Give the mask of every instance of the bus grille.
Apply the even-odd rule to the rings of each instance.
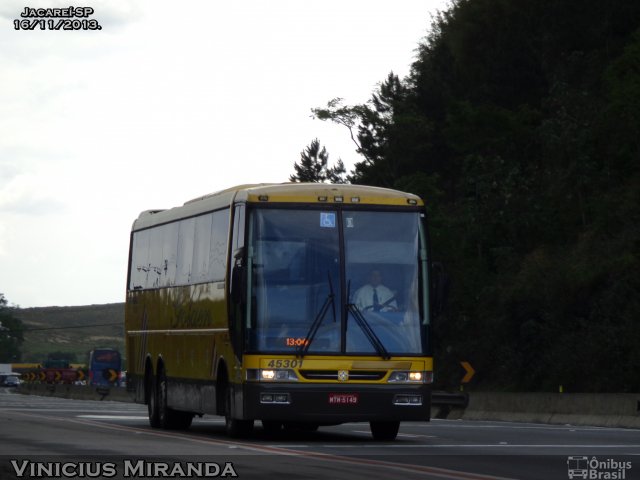
[[[300,370],[299,372],[302,377],[309,380],[338,380],[338,370]],[[358,380],[362,381],[365,380],[372,381],[381,380],[386,375],[387,371],[373,371],[351,370],[349,372],[349,380]]]

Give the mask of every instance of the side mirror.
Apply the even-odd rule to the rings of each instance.
[[[230,291],[231,295],[231,300],[236,304],[241,304],[246,296],[246,280],[247,282],[246,268],[244,265],[244,256],[245,248],[240,248],[234,252],[234,262],[231,274],[231,287]]]

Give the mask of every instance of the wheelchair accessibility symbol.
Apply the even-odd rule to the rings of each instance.
[[[336,224],[336,214],[333,212],[321,212],[320,215],[320,227],[325,228],[335,228]]]

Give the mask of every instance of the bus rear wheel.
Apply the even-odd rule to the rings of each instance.
[[[146,395],[148,396],[147,401],[149,423],[152,428],[160,428],[159,414],[158,407],[158,401],[156,389],[156,383],[154,375],[148,373],[146,380]]]
[[[397,436],[400,424],[400,421],[370,421],[370,429],[374,440],[379,441],[389,441],[394,440]]]
[[[225,418],[225,428],[227,435],[233,438],[244,438],[250,435],[253,430],[254,423],[253,420],[243,420],[232,418],[228,415]]]
[[[167,402],[167,380],[163,369],[159,371],[159,377],[156,383],[157,388],[156,393],[158,416],[158,423],[161,428],[168,429],[187,429],[190,427],[194,415],[189,412],[179,411],[168,407]]]

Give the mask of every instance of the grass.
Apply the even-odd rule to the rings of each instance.
[[[100,347],[109,347],[117,349],[124,354],[124,303],[111,304],[63,307],[46,307],[22,309],[17,310],[14,315],[23,322],[25,328],[24,337],[25,341],[22,345],[22,362],[43,362],[49,354],[56,352],[67,352],[75,354],[77,363],[86,363],[88,359],[88,354],[92,349]]]

